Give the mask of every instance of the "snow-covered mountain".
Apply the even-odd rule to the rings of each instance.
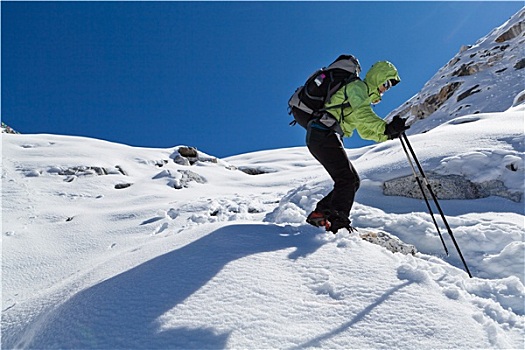
[[[464,115],[491,112],[499,112],[508,109],[514,102],[518,103],[525,99],[525,67],[525,7],[501,26],[493,30],[486,36],[477,41],[474,45],[463,46],[458,54],[454,57],[433,76],[425,85],[421,91],[388,115],[387,119],[392,118],[396,115],[409,119],[409,123],[413,124],[408,134],[413,134],[427,131],[450,120]],[[416,122],[425,118],[425,122]]]
[[[469,199],[442,199],[440,203],[474,278],[468,277],[441,220],[437,218],[451,255],[447,257],[423,200],[385,193],[409,195],[411,169],[398,140],[347,151],[362,180],[351,218],[359,233],[328,234],[304,223],[304,217],[332,186],[327,174],[304,147],[264,151],[220,159],[188,147],[161,149],[138,148],[94,139],[56,135],[2,134],[2,348],[122,349],[317,348],[403,348],[424,349],[447,348],[525,348],[525,216],[523,204],[525,151],[524,122],[525,104],[512,83],[506,91],[497,93],[512,101],[488,113],[485,89],[462,99],[481,113],[453,116],[439,123],[436,115],[452,108],[457,98],[450,98],[433,114],[411,126],[428,132],[409,136],[425,170],[447,180],[460,178],[488,192]],[[388,233],[417,248],[415,255],[396,253],[360,238],[362,233]],[[450,77],[427,85],[418,96],[423,101],[433,93],[456,79],[471,79],[475,76]],[[504,34],[507,24],[488,35]],[[487,73],[481,81],[496,86]],[[467,80],[452,95],[465,91]],[[514,63],[507,57],[508,71]]]
[[[411,173],[396,141],[348,151],[363,180],[351,218],[359,233],[387,232],[418,248],[415,256],[396,253],[363,240],[355,233],[328,234],[304,223],[305,215],[331,186],[328,176],[304,148],[263,151],[219,160],[201,153],[184,163],[179,159],[186,148],[158,149],[137,148],[92,139],[54,135],[3,135],[2,285],[2,346],[8,348],[317,348],[522,348],[525,325],[523,274],[525,241],[523,203],[495,196],[476,200],[445,200],[441,203],[474,277],[468,278],[448,236],[444,236],[452,255],[446,256],[423,201],[382,195],[385,180]],[[516,172],[505,167],[506,157],[489,167],[478,158],[495,159],[499,152],[515,152],[512,160],[522,176],[524,159],[522,130],[524,106],[503,113],[478,115],[469,124],[449,123],[410,139],[427,169],[454,162],[468,173],[506,179],[507,184],[523,192],[523,182],[516,181]],[[470,156],[454,159],[454,144],[459,141]]]

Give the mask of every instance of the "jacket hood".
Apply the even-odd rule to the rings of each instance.
[[[367,73],[364,80],[369,88],[369,95],[372,101],[381,101],[381,96],[378,90],[379,87],[387,81],[391,80],[393,86],[401,81],[396,68],[393,64],[387,61],[379,61],[374,64]]]

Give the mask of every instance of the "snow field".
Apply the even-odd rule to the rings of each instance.
[[[438,223],[451,254],[446,258],[441,242],[422,200],[382,196],[381,185],[386,179],[411,174],[397,141],[348,152],[363,180],[350,219],[360,231],[383,230],[418,248],[416,256],[396,254],[343,231],[334,236],[304,224],[304,217],[330,188],[332,183],[305,148],[255,152],[213,162],[201,161],[190,167],[172,163],[176,149],[157,150],[136,148],[90,139],[49,135],[2,135],[3,141],[3,277],[2,347],[9,348],[365,348],[523,348],[525,321],[523,276],[524,246],[523,204],[496,197],[474,200],[449,200],[441,204],[475,279],[467,276],[440,219]],[[519,167],[523,158],[522,137],[515,131],[518,118],[516,112],[480,115],[470,123],[450,124],[410,138],[426,169],[449,163],[447,170],[455,172],[461,167],[449,164],[459,136],[464,154],[485,151],[495,163],[490,166],[507,170],[509,157]],[[463,175],[482,173],[487,165],[476,156],[461,156]],[[182,170],[190,170],[205,182],[189,181],[178,190],[172,187]],[[266,171],[260,175],[248,175],[236,169],[244,167]],[[500,179],[512,187],[514,180],[492,171],[491,179]],[[98,168],[110,169],[107,175],[95,175]],[[508,131],[491,127],[494,123],[508,126]],[[128,188],[116,189],[116,184],[131,183]],[[75,175],[66,174],[67,169],[75,169]]]

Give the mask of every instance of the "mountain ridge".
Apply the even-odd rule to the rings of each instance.
[[[523,102],[525,86],[525,52],[522,48],[525,44],[525,7],[515,14],[506,22],[492,31],[473,45],[465,46],[427,82],[421,90],[406,102],[389,113],[385,119],[389,120],[397,115],[408,119],[412,127],[406,134],[413,134],[425,132],[452,119],[465,115],[489,112],[502,112],[514,105]]]

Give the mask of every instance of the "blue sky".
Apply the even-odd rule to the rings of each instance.
[[[287,100],[296,89],[316,69],[328,64],[341,53],[350,53],[359,57],[364,73],[377,60],[389,60],[397,66],[403,81],[387,93],[375,110],[382,117],[418,92],[427,81],[465,45],[472,44],[508,19],[524,5],[522,1],[510,2],[44,2],[1,2],[1,56],[2,120],[21,133],[46,133],[86,136],[142,147],[166,148],[183,144],[194,146],[207,153],[221,157],[254,151],[304,145],[304,130],[298,126],[288,127]],[[358,147],[364,143],[356,138],[345,140],[346,147]]]

